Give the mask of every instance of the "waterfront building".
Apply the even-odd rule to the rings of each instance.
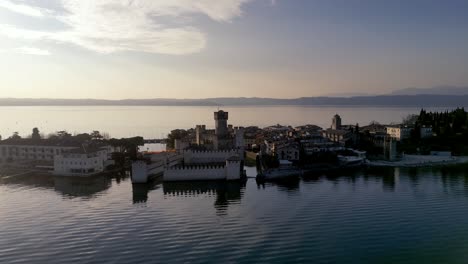
[[[300,148],[299,143],[298,143],[294,141],[271,141],[265,140],[264,144],[265,148],[265,153],[272,156],[275,156],[280,160],[298,161],[300,157]]]
[[[291,142],[293,143],[288,143],[277,145],[275,147],[275,153],[279,160],[298,161],[299,161],[300,155],[300,147],[298,143],[296,142]]]
[[[80,148],[72,149],[55,156],[54,159],[54,174],[62,176],[89,176],[101,173],[105,170],[107,166],[112,165],[113,163],[110,158],[111,151],[109,147],[104,147],[96,148],[83,146]]]
[[[69,143],[58,144],[57,142],[45,139],[7,139],[0,142],[0,164],[14,163],[18,164],[37,163],[52,164],[55,156],[78,147],[76,144],[67,144]]]
[[[84,176],[103,172],[107,166],[113,164],[110,160],[111,147],[100,143],[85,143],[77,141],[69,140],[35,139],[25,139],[18,138],[14,139],[8,139],[0,142],[0,166],[5,165],[21,168],[39,168],[51,170],[55,175],[72,176]]]

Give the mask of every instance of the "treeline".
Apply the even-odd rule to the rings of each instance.
[[[433,131],[436,135],[441,137],[457,135],[468,134],[468,114],[464,108],[458,108],[452,111],[438,112],[428,112],[422,108],[416,122],[416,127],[431,126]]]
[[[468,155],[468,112],[466,112],[464,108],[458,108],[452,111],[436,112],[429,112],[424,109],[421,110],[419,115],[414,117],[413,124],[415,129],[413,131],[411,138],[398,145],[400,150],[406,153],[416,153],[427,154],[431,151],[450,151],[455,155]],[[432,127],[433,136],[429,138],[421,138],[419,132],[421,127]]]

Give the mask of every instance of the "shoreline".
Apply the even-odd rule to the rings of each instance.
[[[396,161],[387,161],[383,160],[369,161],[368,166],[371,167],[402,167],[406,168],[423,167],[449,166],[454,165],[468,164],[468,156],[457,156],[447,157],[441,156],[419,155],[405,155],[402,160]]]

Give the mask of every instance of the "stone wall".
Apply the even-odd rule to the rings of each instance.
[[[231,157],[236,156],[240,157],[242,159],[244,155],[238,150],[214,151],[203,151],[186,150],[184,153],[184,160],[185,164],[192,164],[215,163],[223,163]]]
[[[178,166],[167,169],[164,174],[164,181],[179,181],[214,180],[222,180],[226,179],[226,170],[225,166],[205,166],[190,166],[178,167]]]

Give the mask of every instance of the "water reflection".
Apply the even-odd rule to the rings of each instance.
[[[206,182],[166,182],[162,183],[164,195],[168,197],[195,197],[203,195],[204,196],[212,196],[216,197],[214,205],[219,215],[225,215],[230,204],[239,203],[242,198],[246,185],[246,181],[236,181],[232,182],[218,181],[208,181]]]
[[[287,192],[290,194],[296,193],[300,190],[300,186],[301,180],[298,176],[297,178],[290,178],[282,180],[278,180],[269,182],[262,181],[257,180],[257,189],[265,189],[268,187],[272,186],[276,186],[280,192],[281,191]]]
[[[161,179],[157,179],[145,184],[132,184],[133,203],[135,204],[142,203],[146,203],[148,200],[148,193],[152,191],[156,190],[160,188],[162,183]]]
[[[0,177],[0,185],[9,185],[34,188],[41,188],[53,190],[57,193],[66,198],[72,198],[79,197],[87,199],[92,199],[97,197],[110,188],[111,188],[113,178],[118,184],[123,180],[128,179],[128,176],[124,173],[117,173],[110,176],[80,177],[63,177],[41,174],[28,174],[17,176],[12,176]]]
[[[110,188],[112,182],[111,178],[107,177],[100,176],[100,177],[79,178],[61,177],[54,177],[54,188],[56,192],[61,193],[65,197],[71,197],[69,198],[77,197],[92,198],[96,196],[100,193]]]

